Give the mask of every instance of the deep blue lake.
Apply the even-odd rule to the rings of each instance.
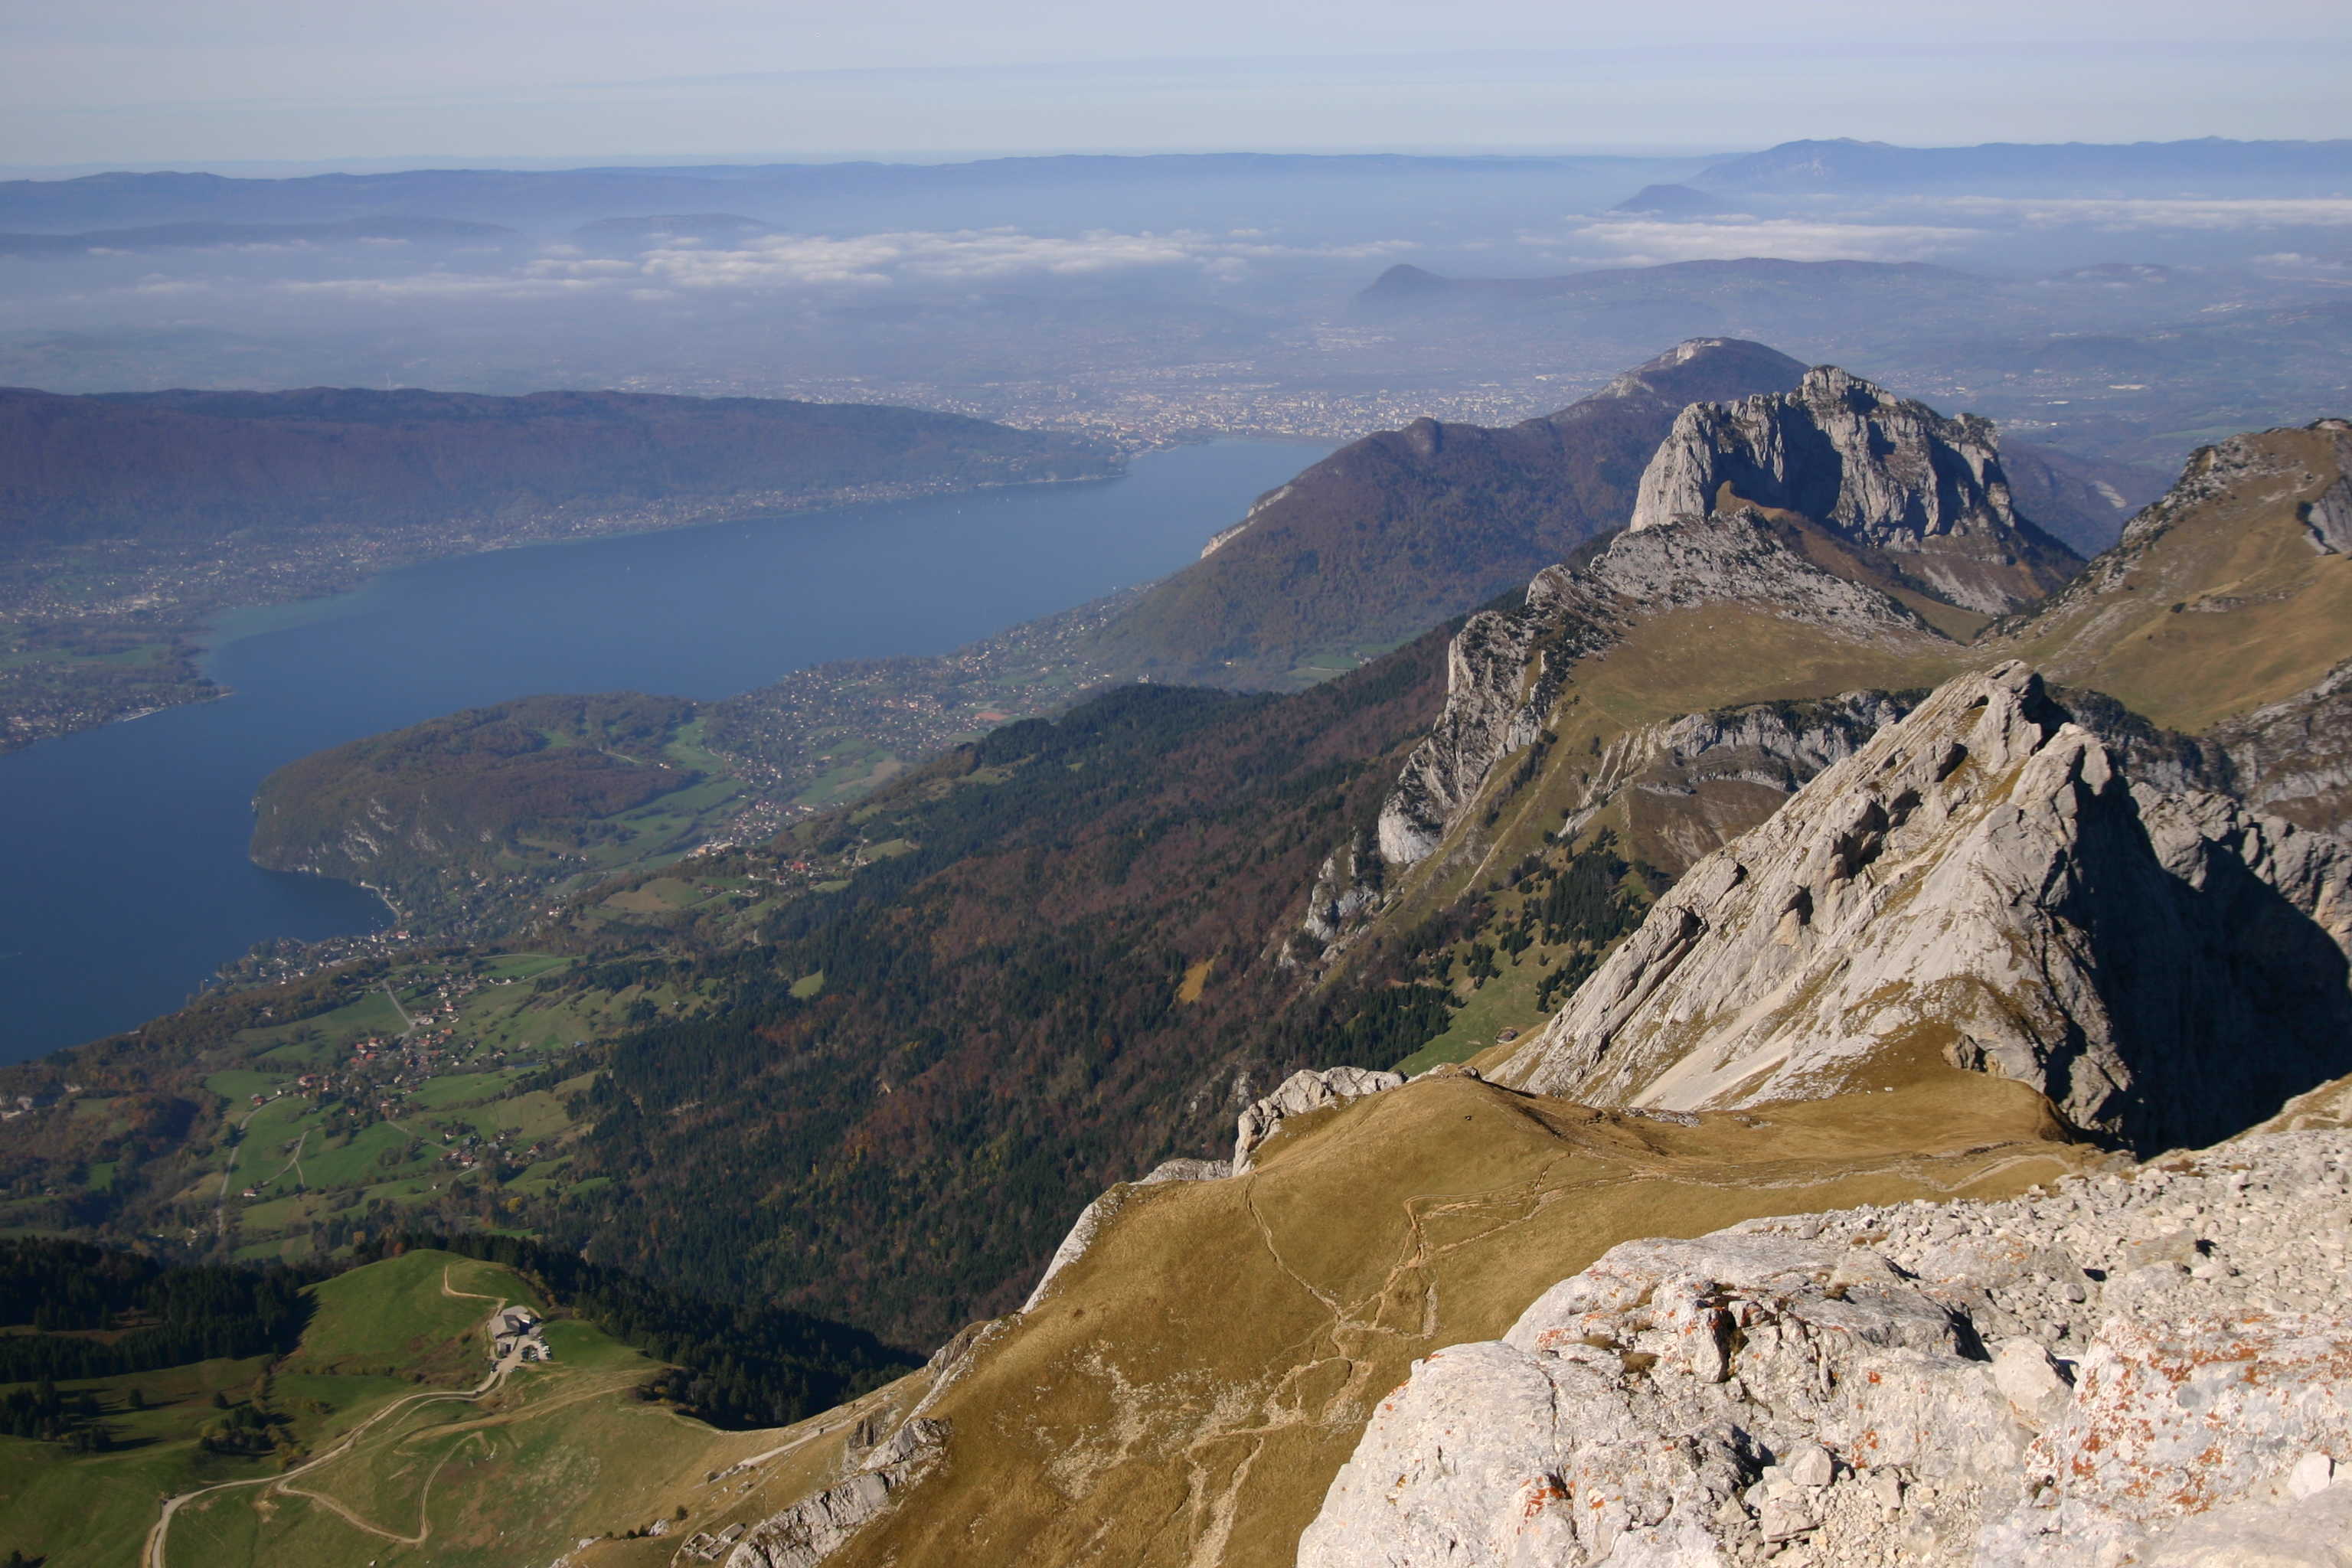
[[[224,622],[209,669],[234,695],[32,747],[0,759],[0,1061],[13,1061],[131,1026],[183,1004],[216,965],[274,936],[310,940],[376,929],[387,911],[365,890],[321,879],[264,871],[246,859],[254,789],[275,767],[324,747],[467,707],[541,692],[634,689],[708,699],[730,695],[826,659],[937,653],[1179,568],[1255,498],[1324,455],[1321,445],[1221,442],[1144,455],[1119,479],[874,505],[466,557],[385,574],[348,595]]]

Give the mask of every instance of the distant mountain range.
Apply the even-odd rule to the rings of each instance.
[[[1503,174],[1539,178],[1607,164],[1652,168],[1659,161],[1589,158],[1223,153],[1005,158],[940,164],[849,163],[555,170],[430,170],[265,179],[189,173],[110,173],[69,179],[0,181],[0,228],[52,231],[103,225],[174,221],[316,222],[382,216],[438,215],[511,221],[730,211],[757,203],[790,208],[813,200],[1079,187],[1181,186],[1189,183],[1279,180],[1306,176],[1385,182],[1402,178]]]
[[[2352,141],[2242,141],[2205,138],[2189,141],[2127,143],[1990,143],[1972,146],[1917,148],[1850,139],[1795,141],[1712,166],[1689,182],[1711,191],[1796,191],[1828,188],[1936,184],[1971,182],[1997,184],[2102,182],[2237,181],[2262,178],[2338,178],[2352,174]]]
[[[1660,161],[1581,157],[1447,157],[1223,153],[1004,158],[941,164],[856,163],[551,170],[429,170],[267,179],[187,173],[109,173],[69,179],[0,181],[0,230],[50,232],[172,222],[320,223],[378,216],[469,217],[503,222],[735,210],[748,205],[791,208],[813,201],[1055,188],[1178,187],[1202,182],[1495,176],[1542,178],[1612,164],[1654,169]],[[1714,195],[1918,184],[2167,186],[2213,181],[2336,181],[2352,173],[2352,142],[2207,140],[2116,145],[2000,143],[1968,147],[1911,148],[1853,140],[1802,140],[1716,163],[1684,182]],[[1656,186],[1653,210],[1697,210],[1692,199]]]
[[[272,245],[328,245],[383,241],[431,244],[502,244],[523,239],[516,231],[500,226],[447,218],[392,216],[316,223],[268,224],[193,221],[66,234],[0,233],[0,256],[76,256],[96,250],[142,250]]]

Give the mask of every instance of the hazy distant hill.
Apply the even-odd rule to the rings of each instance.
[[[1711,190],[1795,191],[1842,186],[1889,186],[1970,182],[2002,185],[2301,178],[2339,179],[2352,174],[2352,141],[2242,141],[2205,138],[2168,142],[2032,144],[1992,143],[1973,146],[1917,148],[1850,139],[1795,141],[1715,165],[1689,182]]]
[[[353,244],[386,240],[415,244],[501,244],[522,239],[514,230],[500,226],[455,219],[392,216],[325,223],[234,223],[194,221],[65,234],[0,233],[0,256],[71,256],[97,250],[138,250],[234,247]]]
[[[293,392],[173,392],[73,395],[0,388],[0,552],[104,538],[189,538],[298,526],[369,527],[728,497],[810,498],[864,487],[920,487],[1108,476],[1116,467],[1110,455],[1074,437],[1017,430],[962,416],[892,406],[557,391],[512,398],[434,392],[315,388]]]
[[[1674,216],[1702,216],[1728,210],[1728,204],[1685,184],[1654,184],[1646,186],[1615,206],[1612,211]]]

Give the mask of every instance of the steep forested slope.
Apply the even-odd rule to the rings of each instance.
[[[592,1096],[582,1166],[623,1184],[602,1210],[551,1206],[545,1223],[606,1258],[730,1294],[775,1294],[914,1339],[940,1337],[978,1310],[1012,1304],[1084,1194],[1173,1152],[1204,1152],[1228,1132],[1235,1106],[1293,1068],[1332,1054],[1391,1060],[1434,1030],[1447,1008],[1438,994],[1372,978],[1323,994],[1301,989],[1276,939],[1299,917],[1304,892],[1333,845],[1365,836],[1402,747],[1443,700],[1442,632],[1368,669],[1286,700],[1139,686],[1110,694],[1057,721],[1013,725],[764,854],[789,859],[867,840],[890,854],[762,918],[756,942],[732,947],[720,922],[648,959],[641,935],[583,938],[620,951],[569,983],[597,988],[650,980],[709,998],[710,1005],[620,1041]]]

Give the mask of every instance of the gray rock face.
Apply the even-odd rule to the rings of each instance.
[[[1625,797],[1639,851],[1653,864],[1675,874],[1756,826],[1822,769],[1851,754],[1879,730],[1907,714],[1913,700],[1885,692],[1855,692],[1817,701],[1769,703],[1698,713],[1624,732],[1602,750],[1557,836],[1571,839],[1611,802]]]
[[[2318,498],[2304,506],[2301,517],[2308,538],[2315,551],[2324,553],[2352,554],[2352,473],[2340,478]],[[2339,446],[2347,444],[2339,435]]]
[[[1724,485],[1743,500],[1802,515],[1837,530],[1853,541],[1901,557],[1908,573],[1937,596],[1987,614],[2005,613],[2060,584],[2075,558],[2053,539],[2028,537],[2013,508],[1990,423],[1972,415],[1952,420],[1832,367],[1810,371],[1797,391],[1687,407],[1643,475],[1631,527],[1639,531],[1715,510]],[[2037,586],[2008,571],[2027,558],[2047,555],[2051,573]]]
[[[1936,1058],[2032,1084],[2079,1126],[2146,1146],[2204,1143],[2257,1122],[2294,1095],[2352,1069],[2352,847],[2208,794],[2134,787],[2099,739],[2064,718],[2031,671],[2013,664],[1950,681],[1907,718],[1816,777],[1764,825],[1694,867],[1556,1016],[1491,1075],[1498,1082],[1593,1103],[1685,1110],[1820,1098]]]
[[[1368,928],[1385,902],[1385,864],[1373,836],[1360,836],[1353,843],[1325,857],[1308,898],[1307,912],[1296,934],[1288,933],[1276,944],[1275,960],[1286,967],[1328,961]]]
[[[1558,685],[1551,657],[1544,656],[1534,691],[1526,690],[1523,677],[1545,618],[1535,607],[1538,588],[1531,585],[1528,605],[1517,613],[1481,612],[1471,616],[1448,647],[1448,701],[1429,737],[1411,753],[1377,821],[1379,853],[1391,865],[1411,865],[1435,850],[1448,828],[1475,797],[1496,760],[1537,738]]]
[[[1866,642],[1899,647],[1935,640],[1915,615],[1886,595],[1822,571],[1789,548],[1759,516],[1740,512],[1722,516],[1685,518],[1669,525],[1621,534],[1584,568],[1552,567],[1534,578],[1520,610],[1474,615],[1449,647],[1448,702],[1428,738],[1411,754],[1379,819],[1378,847],[1391,866],[1425,858],[1479,793],[1496,763],[1539,735],[1568,669],[1577,659],[1607,647],[1643,615],[1734,601]]]
[[[889,1508],[896,1498],[928,1471],[946,1441],[949,1430],[945,1422],[911,1418],[867,1455],[856,1470],[836,1484],[817,1492],[761,1522],[744,1536],[726,1559],[726,1568],[814,1568],[845,1544],[860,1528]]]
[[[1268,1139],[1284,1120],[1402,1086],[1407,1080],[1399,1073],[1343,1066],[1319,1070],[1302,1069],[1292,1074],[1275,1092],[1254,1102],[1240,1113],[1231,1173],[1244,1174],[1251,1167],[1254,1152]]]
[[[2228,755],[2236,793],[2255,807],[2341,837],[2352,837],[2352,661],[2347,661],[2305,692],[2216,728],[2210,738]]]
[[[2273,1133],[2007,1202],[1905,1205],[1750,1223],[1692,1241],[1631,1241],[1542,1296],[1501,1341],[1454,1347],[1425,1358],[1380,1409],[1302,1541],[1300,1568],[1543,1565],[1728,1568],[1766,1559],[1819,1568],[1876,1568],[1897,1562],[1943,1568],[2073,1568],[2140,1563],[2341,1564],[2352,1514],[2352,1328],[2339,1310],[2344,1250],[2352,1231],[2352,1131]]]

